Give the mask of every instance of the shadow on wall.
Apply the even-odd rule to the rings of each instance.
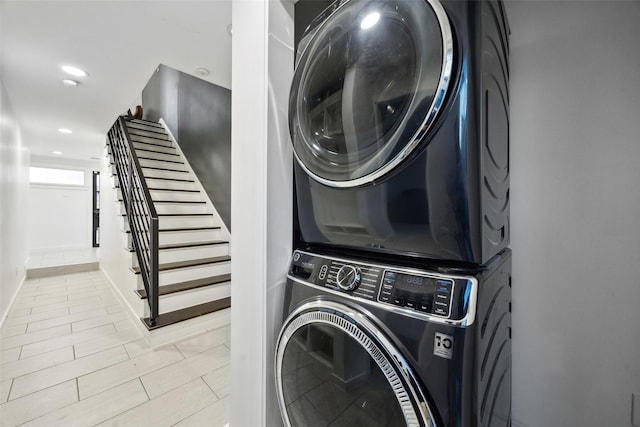
[[[159,66],[143,90],[142,99],[145,120],[157,121],[162,118],[172,132],[180,147],[228,229],[231,231],[230,216],[231,192],[231,90],[208,82],[163,65]]]

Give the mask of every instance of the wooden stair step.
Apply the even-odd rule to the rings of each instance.
[[[152,153],[161,154],[165,155],[170,156],[180,157],[180,154],[174,153],[170,153],[159,151],[149,149],[145,148],[135,148],[136,153],[141,151],[146,152]]]
[[[187,173],[190,171],[184,170],[171,169],[167,167],[147,166],[142,166],[141,164],[141,169],[146,169],[157,170],[174,172]],[[145,178],[147,178],[146,175]],[[159,178],[154,178],[157,179]]]
[[[221,275],[186,281],[163,286],[159,286],[159,296],[185,291],[228,282],[231,280],[231,274],[224,274]],[[134,292],[142,299],[146,299],[147,297],[146,289],[141,289]]]
[[[131,119],[130,122],[135,123],[139,123],[145,125],[153,126],[163,129],[165,128],[159,123],[154,121],[143,119]],[[140,123],[140,122],[144,122],[145,123]]]
[[[129,126],[128,127],[129,133],[142,132],[147,132],[154,133],[160,135],[164,135],[166,136],[167,134],[164,129],[156,126],[151,126],[159,130],[142,129],[137,127]],[[140,123],[142,124],[140,125],[147,126],[149,126],[148,125]]]
[[[188,179],[183,179],[171,178],[159,177],[147,176],[145,177],[148,181],[149,179],[158,180],[172,181],[181,182],[187,182],[194,183],[195,181],[196,180]]]
[[[159,229],[158,231],[159,233],[166,232],[172,232],[189,231],[210,230],[219,230],[222,228],[219,226],[208,226],[206,227],[179,227],[175,228]],[[123,230],[125,233],[130,234],[132,230],[128,229],[130,230]]]
[[[183,268],[199,266],[203,265],[220,263],[230,261],[231,257],[227,255],[223,256],[211,257],[191,260],[174,262],[161,264],[157,267],[160,272]],[[136,274],[140,274],[140,267],[133,267],[129,269]]]
[[[226,244],[230,242],[223,240],[214,240],[210,241],[191,242],[185,243],[178,243],[159,245],[159,250],[166,250],[186,248],[204,246],[214,246]]]
[[[231,307],[231,298],[227,297],[219,300],[213,301],[182,309],[162,314],[157,317],[154,324],[152,325],[149,318],[141,318],[141,321],[144,323],[148,330],[151,330],[166,326],[185,320],[208,314]]]
[[[209,241],[190,242],[182,243],[176,243],[159,245],[159,250],[167,250],[188,248],[206,246],[214,246],[226,244],[230,242],[223,240],[213,240]],[[125,249],[129,252],[135,252],[135,249],[132,247],[128,247]]]
[[[170,203],[174,204],[178,203],[189,204],[206,204],[206,201],[185,201],[165,200],[153,200],[154,205],[155,204],[160,203]],[[118,198],[117,201],[119,202],[123,202],[123,198]]]
[[[187,189],[173,189],[161,188],[157,188],[149,187],[148,189],[151,191],[158,191],[175,192],[194,193],[199,193],[200,191],[201,190]]]
[[[164,162],[174,164],[184,164],[184,162],[182,161],[169,160],[165,159],[161,159],[149,157],[141,156],[137,156],[139,160],[146,160],[153,161]]]

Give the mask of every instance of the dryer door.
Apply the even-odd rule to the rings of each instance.
[[[385,426],[435,427],[432,413],[411,369],[402,355],[377,327],[363,314],[339,303],[319,300],[304,304],[288,317],[278,339],[275,364],[276,386],[281,412],[286,426],[342,426],[349,427],[364,425],[370,427]]]
[[[453,54],[453,42],[448,18],[438,0],[381,0],[365,1],[349,0],[340,4],[323,22],[312,29],[301,41],[290,95],[289,122],[295,156],[304,170],[315,180],[332,187],[352,187],[372,182],[389,172],[412,152],[429,131],[443,102],[451,74]]]

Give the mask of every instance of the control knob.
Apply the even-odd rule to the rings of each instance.
[[[360,283],[361,279],[361,273],[359,268],[351,265],[344,265],[339,270],[336,277],[336,281],[339,287],[343,290],[347,291],[351,291],[358,287]]]

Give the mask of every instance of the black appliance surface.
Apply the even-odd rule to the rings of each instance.
[[[454,273],[410,268],[300,251],[294,251],[289,270],[285,296],[283,325],[276,344],[275,371],[277,393],[285,426],[303,427],[316,426],[365,426],[494,427],[510,425],[511,394],[511,253],[507,248],[482,268]]]
[[[494,1],[401,0],[367,1],[348,0],[335,2],[311,23],[298,44],[295,73],[290,95],[289,120],[295,157],[296,247],[310,249],[326,247],[427,259],[482,264],[505,248],[509,241],[509,165],[508,24],[503,3]]]

